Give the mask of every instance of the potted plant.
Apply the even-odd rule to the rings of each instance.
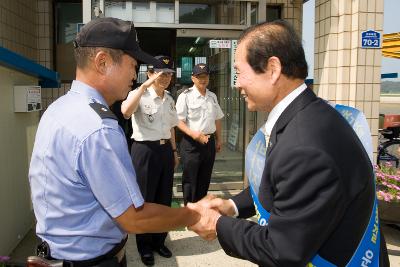
[[[0,267],[4,267],[7,266],[7,262],[9,261],[10,257],[6,256],[0,256]]]
[[[387,162],[379,166],[375,166],[375,170],[377,190],[377,194],[379,209],[379,215],[382,221],[393,223],[400,223],[400,169],[395,168],[391,163]]]

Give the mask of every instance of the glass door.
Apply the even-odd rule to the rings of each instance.
[[[245,104],[239,93],[232,85],[232,81],[233,77],[232,72],[232,54],[235,37],[217,38],[211,36],[205,37],[204,35],[177,37],[176,42],[176,64],[178,69],[176,77],[176,96],[180,94],[183,90],[192,86],[191,76],[191,72],[194,65],[200,63],[207,63],[210,69],[210,82],[208,88],[217,95],[218,101],[225,115],[222,121],[222,128],[223,148],[221,152],[217,153],[211,180],[210,191],[217,190],[223,191],[243,188],[244,172],[244,142],[246,134],[245,123]],[[175,175],[178,192],[182,172],[181,168],[178,169]],[[186,36],[188,30],[185,29]],[[178,132],[178,141],[180,137]]]

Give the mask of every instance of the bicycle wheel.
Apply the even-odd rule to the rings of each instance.
[[[400,162],[400,140],[392,140],[382,144],[381,148],[379,149],[377,161],[378,165],[381,165],[386,163],[386,162],[390,163],[397,168],[399,168]]]

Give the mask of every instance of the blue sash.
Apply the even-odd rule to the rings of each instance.
[[[261,179],[265,164],[266,154],[266,147],[265,136],[260,128],[254,136],[246,149],[245,162],[245,170],[250,186],[250,191],[255,205],[256,213],[259,225],[263,226],[267,226],[271,214],[263,208],[259,201],[258,196]],[[364,267],[379,267],[380,237],[377,201],[375,194],[375,199],[369,223],[359,244],[350,261],[346,266],[351,267],[359,266]],[[353,128],[357,134],[367,152],[370,157],[372,164],[372,145],[370,131],[365,117],[362,112],[354,108],[341,105],[332,105],[338,112],[342,114]],[[330,267],[336,266],[318,255],[316,255],[306,267]]]

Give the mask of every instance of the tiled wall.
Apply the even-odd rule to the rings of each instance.
[[[50,69],[54,69],[53,62],[53,42],[54,36],[53,5],[52,0],[0,0],[0,46],[8,49],[40,64]],[[42,90],[42,102],[45,110],[49,104],[69,90],[71,84],[66,84],[58,88],[46,88]]]
[[[53,69],[53,15],[52,0],[0,0],[0,46],[10,50],[38,63],[50,69]]]
[[[54,26],[53,17],[53,10],[51,1],[47,0],[37,0],[37,25],[38,39],[37,43],[38,55],[38,62],[49,69],[53,69],[53,31]]]
[[[297,33],[301,36],[302,28],[302,11],[303,5],[302,1],[284,0],[267,0],[267,4],[270,5],[270,4],[275,5],[281,5],[282,7],[282,19],[284,19],[290,22],[291,22]]]
[[[42,104],[43,106],[42,113],[45,111],[50,104],[60,97],[64,95],[69,91],[71,87],[71,83],[62,83],[60,86],[60,88],[49,88],[42,90]]]
[[[361,49],[361,32],[372,29],[383,33],[383,0],[316,0],[315,16],[314,81],[314,88],[322,98],[339,103],[355,107],[363,111],[366,116],[372,132],[374,149],[377,147],[380,87],[381,63],[381,49]]]
[[[1,46],[32,60],[50,69],[53,68],[53,11],[51,0],[0,0],[0,46]]]
[[[34,61],[37,61],[38,57],[37,50],[37,19],[36,15],[37,5],[37,0],[32,0],[28,1],[24,0],[0,0],[0,46],[10,50]]]

